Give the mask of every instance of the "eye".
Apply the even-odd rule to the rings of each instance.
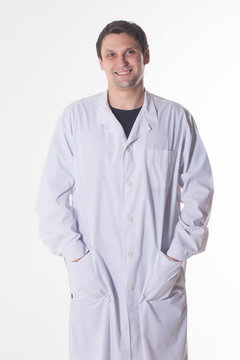
[[[110,57],[114,57],[116,55],[114,53],[110,53],[106,56]]]
[[[128,54],[134,54],[135,52],[135,50],[131,50],[133,49],[129,50],[128,49]]]

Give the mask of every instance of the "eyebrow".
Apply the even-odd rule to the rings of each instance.
[[[115,52],[115,50],[113,49],[106,49],[104,53],[109,52]],[[133,46],[131,47],[129,47],[124,50],[125,51],[131,50],[136,48]]]

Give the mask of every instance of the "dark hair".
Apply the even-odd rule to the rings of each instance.
[[[148,46],[146,35],[145,33],[140,26],[133,22],[124,21],[122,20],[117,20],[119,21],[114,21],[106,25],[99,35],[98,39],[96,43],[96,48],[98,57],[102,60],[101,51],[102,42],[105,36],[109,34],[119,34],[123,32],[128,34],[134,37],[136,41],[140,43],[142,49],[142,53],[145,54],[146,50],[147,50],[149,45]]]

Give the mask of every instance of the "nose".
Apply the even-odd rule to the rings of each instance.
[[[124,54],[120,56],[119,59],[119,63],[118,61],[119,67],[128,66],[129,62],[127,60],[125,55]]]

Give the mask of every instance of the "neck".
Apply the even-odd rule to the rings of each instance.
[[[124,89],[113,89],[109,87],[108,90],[108,100],[110,105],[115,108],[125,110],[130,110],[138,108],[142,106],[144,102],[144,93],[145,89],[144,89],[143,85],[137,88],[135,87],[131,89],[132,88]]]

